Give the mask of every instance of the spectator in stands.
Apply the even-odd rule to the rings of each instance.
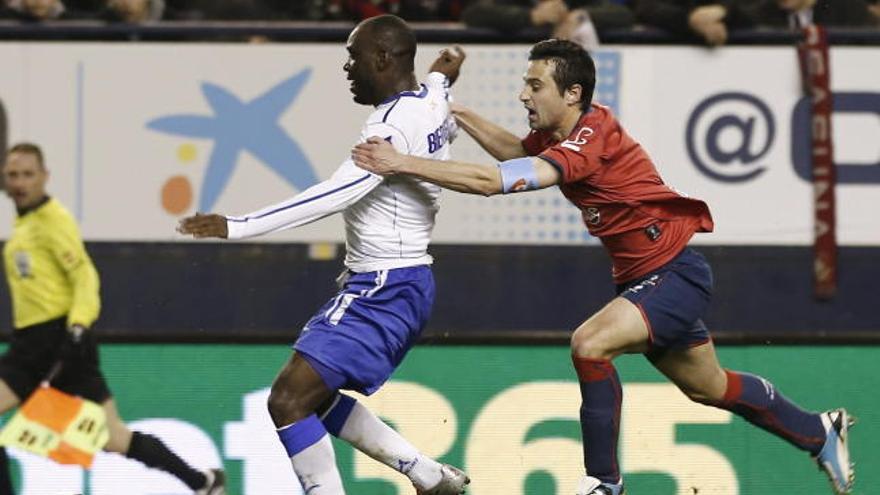
[[[112,22],[123,22],[137,24],[162,20],[185,20],[192,21],[215,20],[278,20],[286,18],[282,13],[275,13],[270,5],[270,1],[281,3],[281,0],[97,0],[98,5],[94,6],[95,0],[64,0],[68,7],[84,12],[92,12],[92,16]],[[296,9],[308,2],[288,2],[284,5],[294,4]],[[313,0],[318,3],[324,0]]]
[[[868,8],[874,17],[876,22],[880,22],[880,0],[873,0],[869,3]]]
[[[464,4],[467,0],[312,0],[312,4],[322,3],[325,19],[347,20],[358,21],[384,14],[391,14],[396,15],[408,21],[424,22],[453,21],[458,19]]]
[[[50,3],[57,3],[60,7],[57,15],[48,17],[44,20],[55,19],[61,20],[82,19],[94,19],[97,15],[104,7],[106,0],[58,0],[54,1]],[[32,0],[9,0],[12,1],[19,1],[23,3],[32,2],[30,3],[47,3],[46,0],[36,0],[36,2]],[[0,4],[4,1],[0,0]]]
[[[315,21],[331,19],[333,17],[328,14],[328,0],[308,0],[296,2],[292,2],[289,0],[265,0],[267,9],[269,13],[274,19]]]
[[[548,29],[553,37],[564,39],[572,39],[589,49],[594,47],[597,42],[596,31],[600,33],[605,29],[630,27],[634,22],[634,15],[623,0],[571,0],[567,3],[562,0],[474,0],[462,12],[462,21],[470,27],[481,27],[494,29],[503,33],[512,33],[531,28]]]
[[[504,33],[512,33],[532,27],[555,27],[564,21],[569,11],[568,7],[563,0],[545,0],[536,3],[528,0],[523,1],[511,0],[477,0],[466,8],[463,14],[463,20],[469,27],[484,27],[494,29]]]
[[[466,0],[403,0],[402,16],[408,21],[422,22],[456,21],[460,19],[462,11],[466,3]]]
[[[165,6],[164,0],[63,0],[7,0],[0,0],[6,3],[5,11],[0,8],[0,17],[10,17],[25,21],[40,21],[54,19],[102,19],[114,22],[140,23],[161,20]]]
[[[59,18],[65,11],[64,4],[59,0],[0,0],[0,18],[11,18],[26,21],[41,21],[55,19]]]
[[[162,0],[107,0],[105,9],[103,13],[103,17],[110,21],[121,22],[137,24],[162,20],[166,3]]]
[[[749,27],[754,23],[747,6],[755,1],[738,0],[633,0],[636,17],[640,23],[662,29],[672,34],[713,46],[718,46],[727,43],[729,29]]]
[[[582,17],[582,13],[586,13],[594,25],[599,34],[608,29],[614,29],[629,28],[633,26],[636,20],[630,5],[633,0],[565,0],[571,10],[568,21],[573,17],[577,18]],[[566,38],[566,36],[560,36],[557,28],[557,32],[553,34],[558,38]]]
[[[755,10],[755,18],[757,23],[764,26],[797,28],[812,24],[844,27],[863,27],[876,26],[878,22],[878,16],[874,15],[874,11],[880,11],[876,3],[872,6],[865,0],[761,0]]]
[[[200,15],[203,19],[214,20],[280,20],[286,17],[273,11],[272,1],[266,0],[176,0],[173,4],[169,1],[169,6],[173,8],[178,12],[189,12],[196,15]],[[309,2],[303,1],[292,2],[288,0],[284,2],[274,1],[276,5],[297,7],[288,7],[298,9],[310,3],[318,3],[313,0]]]

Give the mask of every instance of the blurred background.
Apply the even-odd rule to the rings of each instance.
[[[724,365],[765,375],[791,398],[818,411],[843,405],[862,420],[853,431],[852,450],[860,469],[854,494],[878,494],[880,453],[880,314],[877,310],[880,267],[880,3],[868,0],[111,0],[0,0],[0,153],[19,140],[41,144],[51,174],[48,190],[74,213],[101,277],[103,309],[95,329],[101,337],[103,367],[126,421],[155,434],[202,467],[225,466],[232,494],[265,495],[301,493],[264,408],[269,386],[304,322],[332,295],[345,252],[341,217],[243,243],[197,242],[175,234],[177,220],[201,210],[238,215],[284,199],[331,175],[355,142],[370,108],[353,103],[343,71],[345,39],[357,21],[388,12],[410,21],[418,37],[417,73],[423,76],[441,48],[459,43],[468,55],[453,98],[522,136],[529,130],[518,96],[530,44],[548,37],[571,38],[593,54],[599,71],[595,100],[613,108],[625,127],[647,149],[667,183],[710,204],[717,231],[693,238],[715,270],[715,296],[707,318]],[[425,337],[386,387],[366,402],[427,453],[468,469],[475,495],[551,495],[572,493],[581,468],[577,381],[570,367],[568,340],[571,330],[614,296],[608,256],[583,226],[579,213],[555,189],[491,199],[444,191],[432,248],[438,297]],[[692,404],[638,355],[618,361],[625,392],[621,462],[632,495],[831,493],[808,457],[724,412]],[[172,477],[103,454],[88,472],[11,451],[18,490],[26,495],[187,493]],[[819,146],[812,94],[798,62],[803,27],[814,24],[828,28],[832,151]],[[337,456],[350,494],[412,494],[406,479],[337,443]],[[452,146],[455,159],[491,164],[490,157],[462,132]],[[831,151],[836,186],[815,177],[812,157]],[[13,204],[0,202],[0,237],[7,239],[16,215]],[[7,287],[0,288],[0,316],[6,338],[11,330]],[[830,221],[824,190],[837,193]]]

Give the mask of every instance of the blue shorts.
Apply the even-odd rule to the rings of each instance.
[[[690,248],[685,248],[678,256],[657,270],[629,282],[617,286],[617,294],[635,304],[640,310],[648,328],[651,350],[666,350],[690,348],[706,343],[711,339],[706,326],[702,320],[711,298],[713,281],[711,268],[701,254]]]
[[[434,278],[430,267],[426,265],[361,273],[351,273],[342,290],[328,302],[307,322],[293,348],[310,363],[331,390],[348,389],[368,395],[378,390],[391,375],[420,335],[429,318],[435,295]]]

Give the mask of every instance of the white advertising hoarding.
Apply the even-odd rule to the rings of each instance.
[[[0,99],[6,111],[9,142],[34,141],[43,146],[51,173],[50,189],[80,220],[86,240],[160,241],[181,240],[173,231],[178,219],[200,210],[240,214],[286,198],[332,174],[354,144],[369,108],[353,103],[342,68],[346,55],[343,44],[255,44],[3,43],[0,52],[6,76],[0,79]],[[708,202],[716,221],[716,233],[696,237],[698,243],[809,245],[812,241],[812,186],[808,179],[808,134],[794,48],[781,47],[734,47],[714,50],[692,47],[606,47],[595,55],[600,69],[596,100],[613,106],[627,129],[647,148],[669,185]],[[880,245],[880,150],[880,68],[874,63],[880,48],[833,48],[832,53],[832,86],[837,103],[834,117],[835,161],[838,166],[838,241],[845,245]],[[439,243],[577,244],[596,242],[585,234],[578,212],[554,189],[493,199],[445,192],[434,238]],[[453,92],[455,99],[517,133],[526,133],[525,113],[517,98],[529,46],[466,46],[469,56]],[[340,241],[343,237],[339,216],[264,238],[271,241]],[[463,134],[453,145],[454,158],[491,164],[491,159]],[[441,45],[421,45],[417,71],[422,76]],[[8,201],[0,214],[0,232],[9,233],[14,212]]]

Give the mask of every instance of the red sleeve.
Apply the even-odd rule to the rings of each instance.
[[[548,161],[562,173],[563,183],[571,183],[587,179],[599,170],[607,155],[605,148],[605,140],[600,128],[595,130],[588,126],[582,126],[577,132],[573,132],[569,139],[543,151],[538,157]]]

